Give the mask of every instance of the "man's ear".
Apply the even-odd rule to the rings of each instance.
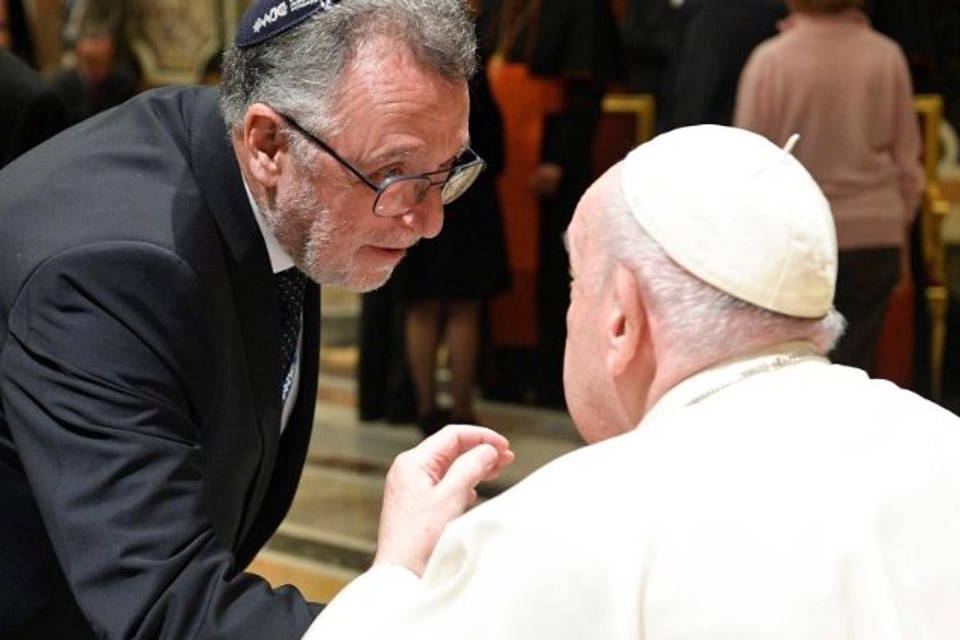
[[[605,330],[607,334],[607,347],[606,364],[608,372],[615,378],[625,372],[639,355],[645,333],[649,330],[646,319],[644,305],[635,274],[622,263],[615,266],[612,276],[612,295]]]
[[[288,149],[286,139],[282,134],[283,118],[263,103],[255,103],[249,107],[243,119],[240,145],[250,176],[266,188],[275,187],[280,175],[285,153]]]

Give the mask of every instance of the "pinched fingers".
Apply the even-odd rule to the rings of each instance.
[[[477,500],[476,485],[483,480],[495,477],[503,466],[513,461],[514,455],[506,439],[487,428],[465,425],[451,425],[423,441],[420,445],[397,456],[387,473],[375,564],[395,564],[407,567],[416,574],[421,574],[437,540],[447,524],[462,513]]]
[[[496,451],[496,460],[490,472],[497,473],[499,469],[513,461],[515,456],[509,448],[508,440],[491,429],[472,425],[448,425],[422,442],[410,452],[435,484],[439,484],[453,464],[463,455],[481,445],[487,445]]]
[[[480,444],[461,455],[453,463],[437,486],[438,498],[443,502],[448,502],[459,511],[473,503],[476,498],[475,487],[493,471],[497,468],[499,453],[494,447],[488,444]]]

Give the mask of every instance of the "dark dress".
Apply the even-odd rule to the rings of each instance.
[[[510,282],[501,215],[495,180],[503,165],[503,125],[499,111],[491,96],[484,71],[479,71],[471,83],[470,131],[472,149],[488,163],[486,169],[466,193],[445,208],[443,231],[435,238],[421,241],[411,249],[397,271],[403,301],[410,302],[424,300],[482,300],[507,289]]]
[[[508,288],[510,281],[500,208],[494,179],[503,167],[503,126],[499,112],[490,94],[485,75],[481,70],[471,83],[470,131],[472,149],[487,162],[487,168],[465,194],[445,208],[443,229],[436,238],[421,241],[411,249],[389,282],[375,291],[363,294],[360,323],[360,354],[358,370],[358,414],[362,421],[383,419],[399,423],[413,421],[416,417],[414,390],[406,360],[404,338],[405,307],[408,302],[423,300],[483,300]]]

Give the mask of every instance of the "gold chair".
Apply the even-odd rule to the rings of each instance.
[[[635,133],[634,146],[653,138],[655,123],[655,98],[649,94],[608,94],[603,98],[602,109],[605,114],[624,114],[633,115],[635,119]]]
[[[602,113],[595,136],[592,152],[593,175],[598,176],[621,159],[636,146],[652,138],[655,130],[655,101],[652,95],[646,94],[610,94],[604,96],[602,103]]]
[[[925,293],[930,319],[930,352],[929,356],[930,392],[932,400],[939,401],[942,394],[944,349],[946,341],[948,296],[942,226],[950,208],[949,202],[942,196],[937,168],[941,153],[939,137],[943,108],[941,95],[922,94],[915,97],[915,108],[921,124],[923,140],[923,159],[926,181],[919,217],[922,256],[927,278]]]

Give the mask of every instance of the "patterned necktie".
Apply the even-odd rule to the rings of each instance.
[[[279,373],[281,402],[284,402],[289,394],[292,382],[291,370],[294,360],[300,332],[301,314],[303,298],[307,279],[296,267],[292,267],[273,275],[278,295],[280,318],[280,333],[281,369]]]

